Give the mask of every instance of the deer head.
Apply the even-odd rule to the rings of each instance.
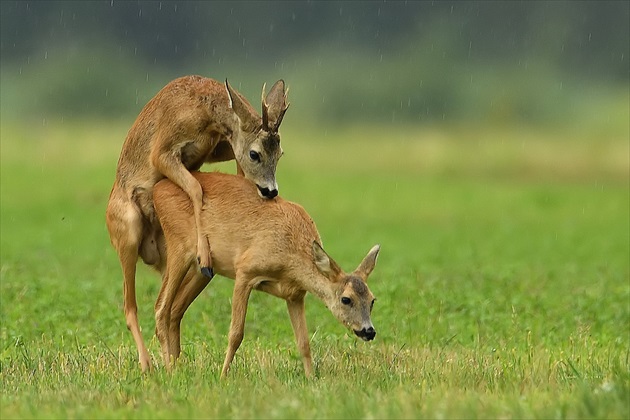
[[[250,179],[257,185],[259,194],[266,198],[273,198],[279,193],[275,174],[278,161],[283,153],[280,143],[279,126],[288,107],[284,81],[280,80],[273,85],[269,93],[265,97],[265,88],[263,84],[262,101],[262,119],[244,97],[232,88],[226,79],[225,84],[229,99],[230,105],[239,121],[238,127],[232,134],[231,142],[235,157],[246,178]]]
[[[374,339],[376,332],[371,321],[371,313],[375,299],[367,284],[367,278],[374,268],[380,248],[377,244],[371,249],[358,267],[351,274],[346,274],[337,264],[321,247],[315,240],[312,245],[313,255],[313,260],[319,272],[330,281],[333,292],[325,303],[336,318],[343,324],[352,330],[357,336],[366,341]]]

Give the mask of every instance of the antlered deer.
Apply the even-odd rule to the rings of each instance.
[[[135,340],[143,370],[150,368],[149,354],[143,342],[138,322],[135,289],[136,264],[139,256],[148,264],[158,267],[162,266],[157,244],[160,229],[154,213],[152,198],[153,187],[160,179],[168,178],[182,189],[191,201],[194,215],[191,234],[195,241],[191,248],[195,253],[202,273],[211,278],[213,274],[210,244],[200,228],[201,222],[202,188],[189,171],[198,169],[206,162],[236,160],[238,172],[255,183],[258,194],[270,200],[278,194],[275,173],[278,160],[282,154],[278,129],[287,109],[285,88],[282,80],[276,82],[267,96],[263,85],[262,118],[247,101],[225,81],[225,85],[214,80],[197,76],[186,76],[170,82],[148,102],[129,131],[119,158],[116,176],[107,207],[106,219],[111,241],[119,256],[124,278],[124,310],[127,325]]]
[[[252,290],[256,289],[286,300],[289,315],[307,376],[312,375],[312,364],[304,308],[304,299],[307,291],[321,299],[337,319],[364,340],[371,340],[377,335],[370,319],[374,298],[366,282],[375,265],[379,249],[378,244],[372,248],[355,271],[347,274],[322,250],[320,237],[313,221],[301,206],[278,197],[272,200],[265,200],[255,194],[256,186],[245,178],[227,174],[194,172],[193,175],[203,189],[203,205],[199,230],[211,240],[214,266],[217,273],[235,280],[232,302],[232,313],[227,352],[222,370],[222,376],[226,375],[235,353],[242,342],[248,300]],[[156,319],[156,333],[161,345],[164,361],[168,369],[180,353],[180,324],[185,311],[210,280],[196,270],[194,207],[185,192],[168,180],[162,180],[155,186],[153,194],[156,213],[164,233],[159,239],[160,249],[165,256],[166,264],[163,268],[162,285],[155,307]]]

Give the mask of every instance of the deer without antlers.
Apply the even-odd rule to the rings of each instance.
[[[267,95],[263,85],[262,117],[257,114],[247,100],[229,85],[198,76],[186,76],[170,82],[146,104],[131,128],[123,145],[106,213],[106,220],[111,241],[119,256],[124,278],[124,310],[127,325],[135,340],[143,370],[150,368],[149,354],[143,342],[138,322],[135,289],[135,273],[138,256],[146,263],[158,268],[163,266],[157,244],[160,228],[154,213],[152,198],[153,187],[160,179],[167,178],[180,187],[191,200],[194,215],[192,235],[197,241],[190,247],[194,251],[202,273],[209,278],[213,276],[210,244],[201,230],[202,187],[189,171],[198,170],[205,161],[209,163],[236,159],[238,173],[253,181],[260,196],[270,199],[278,195],[275,174],[277,163],[282,153],[278,130],[287,109],[285,86],[282,80],[277,81]]]
[[[278,197],[267,201],[255,194],[256,186],[245,178],[226,174],[197,172],[192,174],[204,190],[200,230],[211,239],[214,267],[217,273],[235,280],[232,302],[232,312],[227,351],[221,375],[226,376],[235,353],[242,342],[248,301],[251,291],[256,289],[286,300],[289,315],[307,377],[313,372],[303,301],[308,290],[325,303],[336,318],[363,340],[371,340],[377,335],[370,319],[374,298],[366,282],[375,265],[379,251],[378,244],[372,248],[355,271],[346,274],[322,248],[320,237],[313,221],[301,206]],[[157,216],[163,229],[163,235],[159,239],[160,251],[165,254],[166,265],[162,269],[162,286],[155,306],[156,330],[167,370],[180,354],[180,326],[183,315],[192,302],[210,281],[196,269],[194,208],[186,193],[168,180],[162,180],[154,188],[154,202]]]

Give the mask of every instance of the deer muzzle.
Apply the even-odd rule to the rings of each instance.
[[[368,328],[364,328],[360,330],[354,330],[354,333],[360,338],[365,341],[370,341],[374,339],[376,335],[376,333],[375,329],[371,326]]]
[[[278,195],[278,190],[277,188],[271,189],[257,185],[258,191],[262,198],[272,199]]]

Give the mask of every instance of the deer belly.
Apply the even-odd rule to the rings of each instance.
[[[181,147],[181,160],[183,164],[189,171],[198,170],[202,166],[205,161],[207,156],[210,152],[211,148],[209,142],[190,141]]]

